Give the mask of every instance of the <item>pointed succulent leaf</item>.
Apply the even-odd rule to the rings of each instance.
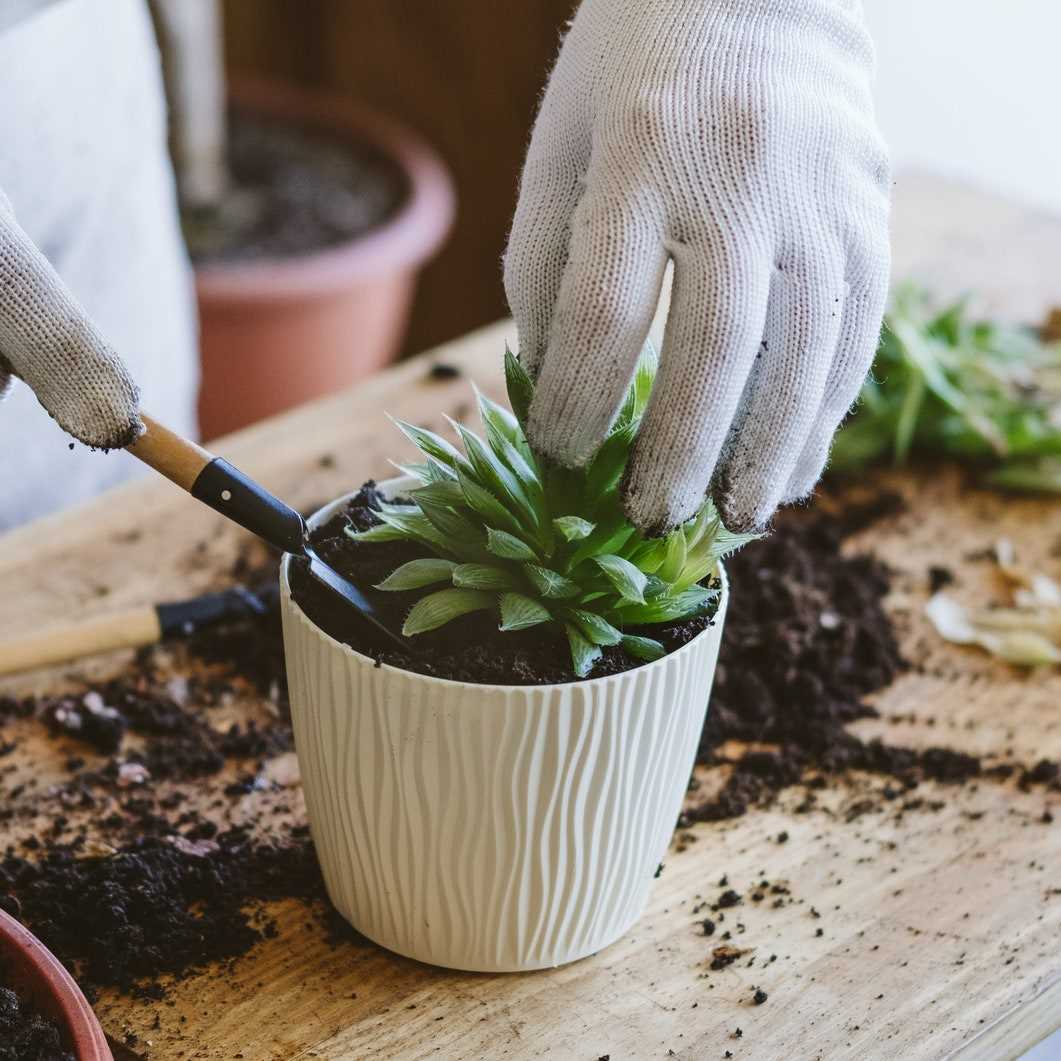
[[[365,542],[378,542],[405,541],[415,538],[413,534],[405,532],[397,528],[381,523],[361,531],[357,531],[351,526],[346,527],[344,531],[345,535],[354,541]]]
[[[412,495],[418,504],[426,500],[430,503],[450,507],[463,508],[466,504],[463,493],[457,480],[448,479],[444,481],[433,482],[413,490]]]
[[[502,503],[498,500],[496,496],[473,479],[471,475],[460,469],[458,475],[460,486],[468,506],[475,510],[483,519],[496,528],[503,529],[517,536],[525,532],[520,523]]]
[[[762,537],[762,533],[738,533],[730,531],[723,526],[720,526],[713,539],[711,550],[711,554],[715,560],[723,559],[738,549]]]
[[[451,443],[435,433],[400,420],[394,420],[395,424],[417,448],[426,455],[439,461],[446,466],[454,469],[464,462],[464,457]]]
[[[528,628],[552,620],[552,615],[539,601],[518,592],[503,593],[500,600],[501,631],[513,631]]]
[[[452,552],[450,540],[422,513],[407,515],[394,515],[380,512],[380,517],[383,523],[400,532],[404,538],[416,540],[445,555]],[[388,540],[384,538],[375,538],[374,540]]]
[[[581,590],[579,584],[550,569],[534,564],[525,564],[524,570],[534,587],[541,596],[552,599],[568,599],[578,595]]]
[[[663,596],[642,604],[622,604],[617,611],[624,623],[647,624],[674,621],[689,618],[702,612],[717,596],[717,592],[697,585],[678,594]]]
[[[595,612],[578,609],[567,609],[564,613],[564,618],[578,629],[585,638],[593,644],[602,646],[618,644],[622,640],[623,634],[604,618]]]
[[[685,565],[687,556],[687,548],[685,536],[682,528],[678,528],[667,535],[663,564],[656,570],[659,577],[666,582],[672,582],[679,577]]]
[[[420,510],[416,504],[404,503],[397,503],[384,500],[379,502],[377,510],[378,512],[390,515],[414,515]]]
[[[486,564],[471,563],[457,566],[452,570],[452,581],[454,586],[461,588],[502,591],[514,589],[518,583],[517,578],[509,571],[503,568]]]
[[[526,492],[516,476],[480,438],[461,425],[454,425],[461,438],[477,480],[514,513],[528,530],[537,529],[539,522],[538,515]]]
[[[658,357],[651,341],[647,341],[638,360],[631,385],[628,390],[617,422],[618,426],[628,423],[639,423],[643,415],[650,396],[658,365]]]
[[[456,477],[451,468],[433,459],[420,463],[407,463],[389,462],[404,475],[415,478],[424,485],[441,481],[455,481]]]
[[[473,384],[484,429],[488,434],[492,430],[508,440],[514,446],[523,440],[523,434],[517,419],[512,413],[480,392]]]
[[[510,405],[514,414],[521,425],[525,427],[531,402],[534,394],[534,385],[525,370],[511,350],[506,345],[505,358],[505,374],[507,391]]]
[[[621,425],[610,434],[590,464],[586,480],[586,492],[590,498],[598,498],[617,484],[624,470],[633,441],[636,436],[636,424]]]
[[[451,543],[466,543],[482,539],[481,531],[469,518],[445,504],[438,504],[425,497],[420,500],[420,509],[424,517],[438,533],[446,537]]]
[[[632,635],[624,635],[621,642],[622,647],[631,655],[646,661],[651,661],[661,658],[665,653],[664,646],[658,641],[647,637]]]
[[[624,600],[636,603],[644,603],[644,596],[647,580],[645,574],[623,557],[611,554],[594,557],[594,562],[600,567]]]
[[[380,590],[399,591],[416,589],[441,582],[449,582],[457,565],[454,561],[438,558],[424,558],[410,561],[400,566],[375,587]]]
[[[572,624],[565,624],[575,674],[579,677],[586,677],[600,658],[602,654],[602,649],[585,638],[581,632]]]
[[[533,561],[538,559],[536,552],[520,538],[505,531],[487,527],[487,548],[490,553],[502,559],[522,561]]]
[[[577,516],[570,515],[555,518],[552,522],[555,529],[567,542],[582,540],[589,536],[595,530],[595,524]]]
[[[438,591],[423,598],[415,604],[409,613],[402,630],[404,636],[411,636],[435,629],[462,615],[472,612],[491,608],[496,605],[496,594],[466,589],[451,588]]]
[[[672,589],[672,585],[659,576],[649,574],[646,578],[646,584],[644,594],[646,601],[648,601],[663,595]]]
[[[506,438],[495,433],[487,433],[491,447],[515,475],[532,501],[538,503],[544,500],[544,493],[540,475],[533,462],[533,457],[525,447],[517,447]]]
[[[641,542],[626,552],[627,558],[646,574],[655,574],[663,564],[667,553],[667,539],[656,538]]]

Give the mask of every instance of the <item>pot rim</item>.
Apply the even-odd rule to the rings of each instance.
[[[114,1061],[97,1017],[78,985],[69,972],[32,932],[14,918],[0,910],[0,953],[9,948],[14,960],[22,967],[15,972],[24,974],[29,989],[40,995],[46,994],[55,1007],[37,1006],[62,1025],[78,1061]]]
[[[651,668],[659,668],[683,654],[692,651],[704,637],[714,634],[720,635],[720,616],[724,619],[729,590],[728,578],[723,564],[719,561],[718,568],[721,590],[717,608],[711,624],[699,634],[674,651],[657,659],[619,673],[561,683],[511,685],[491,683],[475,683],[422,674],[386,663],[379,664],[371,657],[334,638],[309,618],[292,595],[288,574],[291,554],[284,553],[280,567],[281,598],[283,605],[291,608],[299,621],[318,637],[324,639],[334,648],[364,664],[401,675],[408,679],[471,690],[481,690],[488,693],[518,690],[550,692],[554,690],[593,686],[602,683],[618,683]],[[309,517],[306,524],[312,529],[360,491],[353,490],[324,505]],[[376,484],[383,491],[398,489],[415,481],[410,477],[401,475]]]
[[[359,236],[327,248],[298,255],[194,267],[198,296],[221,303],[273,302],[327,296],[358,281],[409,270],[431,257],[451,230],[456,208],[456,195],[450,172],[438,154],[420,135],[391,118],[340,94],[304,89],[264,79],[240,77],[233,80],[228,98],[247,112],[299,123],[310,129],[337,134],[340,139],[361,139],[391,160],[402,173],[407,185],[406,196],[393,214]]]

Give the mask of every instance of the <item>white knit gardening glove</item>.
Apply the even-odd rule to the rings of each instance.
[[[764,525],[780,503],[808,495],[822,472],[833,433],[857,396],[877,343],[888,281],[889,165],[872,113],[870,83],[874,60],[858,0],[584,0],[570,29],[543,99],[528,154],[505,264],[505,287],[519,330],[521,360],[539,383],[528,423],[532,445],[562,464],[579,465],[593,454],[615,417],[655,311],[666,264],[674,260],[674,284],[657,382],[624,483],[627,513],[641,529],[659,532],[691,516],[710,488],[729,526],[744,529]]]
[[[14,375],[25,382],[62,429],[89,446],[105,450],[121,448],[135,440],[143,429],[138,416],[139,391],[121,361],[86,315],[45,257],[18,225],[9,201],[0,191],[0,399],[10,387]]]

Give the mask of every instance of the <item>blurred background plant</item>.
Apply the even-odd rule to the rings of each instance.
[[[973,318],[964,299],[939,308],[927,291],[909,282],[895,289],[870,378],[864,384],[858,408],[836,438],[829,469],[850,473],[885,458],[901,466],[916,454],[941,454],[977,466],[988,484],[1014,490],[1061,492],[1061,341],[1046,341],[1029,328]]]

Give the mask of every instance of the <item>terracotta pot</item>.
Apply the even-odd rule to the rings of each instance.
[[[244,110],[373,145],[392,159],[404,173],[408,189],[406,200],[388,220],[353,241],[293,258],[202,266],[195,271],[200,318],[202,376],[199,409],[201,436],[211,438],[341,388],[380,369],[396,356],[403,337],[419,268],[438,248],[450,228],[456,203],[452,183],[444,163],[420,138],[398,124],[344,98],[259,82],[237,82],[230,93],[234,103]]]
[[[73,979],[57,959],[19,922],[0,910],[0,958],[16,992],[42,1013],[56,1020],[66,1037],[66,1045],[79,1061],[114,1061],[101,1027],[91,1007]]]
[[[620,674],[557,685],[513,686],[462,683],[382,665],[329,636],[311,621],[291,597],[286,556],[281,567],[281,609],[294,733],[312,835],[329,896],[339,912],[362,934],[397,953],[443,967],[484,972],[525,971],[562,965],[595,953],[623,936],[641,916],[678,818],[704,722],[729,594],[722,570],[723,592],[714,624],[671,654]],[[346,496],[320,510],[309,522],[319,526],[346,503]],[[411,481],[391,479],[380,487],[394,497]]]

